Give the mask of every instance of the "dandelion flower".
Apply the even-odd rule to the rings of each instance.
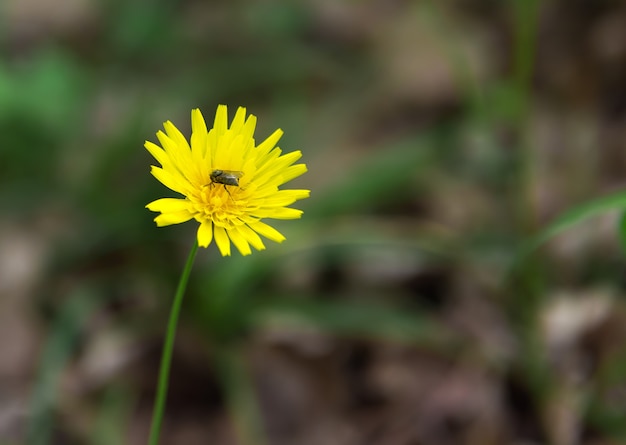
[[[309,196],[309,190],[278,190],[281,185],[307,172],[306,164],[294,164],[302,155],[299,150],[285,154],[276,145],[283,132],[279,129],[257,146],[253,137],[257,118],[253,115],[246,116],[246,108],[239,107],[229,127],[226,106],[220,105],[217,109],[213,128],[208,132],[201,110],[195,109],[191,111],[191,123],[192,131],[190,144],[179,130],[169,121],[164,123],[165,132],[160,131],[156,133],[161,146],[145,141],[145,147],[162,166],[152,166],[151,173],[168,188],[181,194],[183,198],[162,198],[147,204],[147,209],[161,213],[154,219],[158,227],[181,223],[194,219],[200,224],[197,233],[198,245],[207,248],[214,239],[222,256],[231,255],[231,241],[242,255],[250,255],[251,246],[258,250],[266,249],[260,236],[281,243],[286,238],[262,219],[296,219],[301,217],[302,211],[288,207],[296,201]]]

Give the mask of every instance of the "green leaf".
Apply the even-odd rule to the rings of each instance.
[[[569,228],[590,218],[612,210],[626,209],[626,191],[620,191],[615,193],[602,197],[572,208],[564,213],[538,233],[525,242],[519,252],[518,257],[518,262],[522,261],[530,254],[546,242]],[[623,235],[624,232],[624,223],[620,223],[620,229]]]

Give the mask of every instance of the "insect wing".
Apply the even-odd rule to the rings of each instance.
[[[239,186],[239,178],[243,177],[243,172],[237,171],[223,170],[221,176],[220,174],[219,182],[226,185]]]
[[[216,183],[226,185],[235,186],[239,186],[239,178],[243,176],[243,172],[239,171],[226,170],[216,169],[210,175],[212,183]]]
[[[237,179],[241,178],[244,174],[245,173],[241,171],[225,170],[221,170],[222,172],[221,176],[228,176]]]

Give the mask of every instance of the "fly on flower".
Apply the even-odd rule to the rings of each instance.
[[[243,172],[237,171],[223,170],[217,169],[212,171],[210,175],[211,182],[209,185],[213,186],[213,184],[222,184],[225,190],[232,200],[232,196],[226,187],[227,185],[232,186],[239,186],[239,178],[243,177]]]
[[[152,166],[152,173],[161,183],[183,196],[178,198],[163,198],[152,202],[146,206],[149,210],[161,213],[154,219],[158,226],[176,224],[195,219],[199,224],[197,235],[199,245],[207,248],[214,238],[222,256],[231,255],[231,241],[243,256],[251,253],[251,246],[262,251],[265,247],[259,235],[276,242],[284,241],[284,236],[262,220],[267,219],[295,219],[301,217],[303,211],[289,207],[292,203],[309,196],[310,190],[280,189],[282,185],[308,171],[305,164],[294,164],[302,155],[300,150],[284,154],[276,144],[282,135],[282,130],[277,130],[264,141],[257,145],[253,136],[257,118],[253,115],[246,116],[246,109],[239,107],[229,127],[226,106],[220,105],[217,110],[213,127],[208,132],[203,116],[197,108],[191,112],[192,128],[190,143],[170,121],[164,123],[164,130],[156,133],[161,146],[146,140],[145,147],[162,166]]]
[[[239,179],[245,174],[240,171],[236,171],[224,170],[216,169],[211,172],[209,176],[211,180],[211,184],[221,184],[225,187],[226,185],[235,186],[239,186]]]

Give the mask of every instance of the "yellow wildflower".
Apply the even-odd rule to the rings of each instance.
[[[226,106],[220,105],[217,110],[213,128],[208,132],[203,116],[197,108],[191,111],[192,132],[190,144],[179,130],[169,121],[164,123],[165,132],[159,130],[157,137],[162,147],[146,140],[145,147],[162,166],[152,166],[151,172],[159,181],[172,190],[181,194],[184,198],[162,198],[147,204],[147,209],[161,213],[154,219],[158,227],[185,222],[193,218],[200,223],[197,234],[199,247],[208,247],[214,238],[222,256],[230,255],[232,242],[242,255],[250,255],[252,247],[262,251],[265,247],[259,235],[276,242],[283,242],[285,237],[274,228],[261,221],[266,218],[281,219],[295,219],[301,217],[303,211],[287,207],[296,201],[309,196],[310,190],[278,190],[281,185],[307,172],[306,164],[294,164],[302,155],[299,150],[285,154],[276,145],[283,132],[279,129],[257,146],[253,137],[257,118],[253,115],[246,116],[246,108],[239,107],[229,128]]]

